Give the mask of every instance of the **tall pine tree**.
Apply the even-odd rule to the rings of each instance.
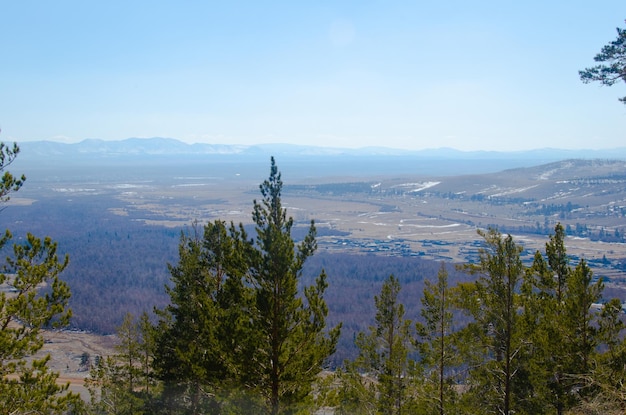
[[[478,264],[468,264],[465,269],[479,276],[477,282],[465,286],[463,292],[466,297],[462,302],[474,320],[465,330],[475,336],[473,344],[480,345],[476,349],[482,362],[470,370],[470,392],[463,397],[472,400],[477,407],[481,408],[482,413],[496,413],[506,415],[514,414],[517,406],[523,402],[525,382],[519,381],[525,372],[523,363],[520,358],[526,343],[521,335],[518,312],[519,302],[517,291],[525,270],[520,257],[522,248],[515,243],[511,235],[503,236],[496,230],[491,229],[487,232],[478,231],[485,238],[486,247],[480,251],[480,260]]]
[[[283,181],[272,156],[270,175],[260,186],[262,199],[254,202],[253,218],[257,235],[250,263],[249,278],[254,291],[255,307],[253,318],[256,334],[257,349],[251,359],[249,379],[266,399],[269,413],[273,415],[281,413],[291,413],[310,396],[313,382],[322,369],[326,359],[334,352],[340,327],[326,330],[325,320],[328,310],[323,297],[327,284],[324,270],[317,278],[314,285],[304,288],[303,296],[299,295],[298,287],[304,263],[316,250],[316,229],[312,221],[303,241],[296,245],[291,235],[294,223],[293,218],[287,216],[281,200]]]
[[[411,330],[412,322],[404,318],[405,310],[398,297],[401,287],[398,279],[392,275],[383,282],[380,294],[374,297],[376,308],[375,325],[370,327],[368,333],[360,332],[355,340],[360,353],[354,363],[346,363],[347,371],[339,376],[343,381],[342,390],[340,394],[341,404],[340,413],[362,413],[375,408],[375,414],[395,414],[411,413],[415,401],[411,382],[420,377],[415,375],[416,362],[410,358],[410,353],[414,351]],[[369,399],[362,399],[363,391],[368,391],[370,395]],[[373,405],[370,401],[375,395],[377,398]]]
[[[524,335],[531,345],[532,352],[528,356],[531,372],[530,382],[534,391],[535,408],[553,408],[558,415],[563,414],[579,401],[583,382],[590,369],[590,360],[600,342],[597,331],[596,314],[592,305],[601,299],[602,281],[593,281],[591,270],[583,259],[575,268],[570,267],[565,245],[565,232],[562,224],[556,224],[554,233],[545,246],[545,257],[537,250],[533,263],[525,275],[521,290],[523,311],[522,315]]]
[[[416,323],[416,329],[422,340],[419,346],[422,359],[422,363],[430,374],[428,378],[429,382],[424,386],[434,386],[435,394],[429,394],[430,400],[435,402],[435,406],[428,402],[429,406],[435,407],[438,414],[443,415],[450,410],[455,397],[452,381],[448,374],[451,368],[460,364],[460,355],[452,332],[453,316],[452,310],[454,302],[452,296],[452,291],[448,285],[448,273],[445,265],[442,261],[436,283],[426,280],[423,292],[421,314],[426,324]]]
[[[57,383],[58,373],[52,372],[47,366],[50,356],[28,361],[28,358],[40,350],[44,344],[42,329],[48,327],[62,327],[68,323],[71,313],[67,306],[70,295],[69,287],[59,278],[59,274],[64,270],[68,263],[68,256],[60,260],[57,254],[57,244],[47,237],[42,240],[28,233],[26,242],[13,244],[12,254],[6,258],[5,273],[0,273],[0,284],[6,284],[12,292],[0,291],[0,413],[38,413],[61,414],[80,404],[80,397],[68,392],[69,384],[62,386]],[[0,242],[0,246],[6,245],[11,236],[9,231]],[[39,291],[45,285],[49,289],[44,294]]]
[[[194,414],[205,413],[219,413],[230,393],[239,388],[241,353],[248,341],[242,333],[246,329],[244,313],[251,311],[246,300],[247,291],[242,283],[247,264],[241,257],[248,251],[238,244],[247,238],[242,230],[218,220],[205,226],[203,236],[199,236],[196,228],[193,236],[181,235],[178,264],[170,266],[173,285],[167,288],[172,303],[165,309],[158,312],[160,320],[156,328],[154,367],[157,374],[164,384],[163,399],[164,405],[171,410]]]

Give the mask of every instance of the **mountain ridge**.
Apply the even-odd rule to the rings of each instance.
[[[330,157],[337,156],[360,157],[413,157],[421,159],[467,159],[527,159],[543,161],[553,161],[572,158],[589,159],[597,158],[626,159],[626,147],[598,150],[584,149],[578,150],[551,148],[511,151],[492,151],[486,150],[464,151],[446,147],[417,150],[407,150],[385,147],[342,148],[279,143],[250,145],[210,143],[197,143],[189,144],[173,138],[154,137],[150,138],[138,138],[134,137],[121,140],[86,139],[76,143],[66,143],[46,140],[18,143],[23,152],[32,156],[63,156],[80,155],[89,156],[141,155],[148,156],[173,155],[237,155],[258,156],[275,155],[305,157]]]

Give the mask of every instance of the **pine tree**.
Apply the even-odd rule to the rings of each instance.
[[[525,337],[530,342],[532,352],[528,356],[532,371],[531,382],[534,392],[535,407],[552,407],[559,415],[576,405],[580,398],[579,393],[583,380],[587,376],[591,357],[600,341],[597,334],[596,316],[592,306],[601,299],[602,285],[601,281],[593,282],[591,271],[583,259],[573,270],[570,265],[565,246],[565,231],[561,224],[556,224],[554,233],[546,244],[544,257],[539,251],[535,255],[533,264],[525,275],[521,291],[523,311],[522,315]]]
[[[20,150],[16,143],[11,147],[0,141],[0,171],[2,174],[0,185],[0,202],[7,202],[10,198],[9,194],[19,190],[23,185],[26,178],[23,174],[20,178],[13,176],[9,171],[5,170],[13,163],[20,151]]]
[[[242,329],[237,324],[244,320],[242,314],[251,310],[245,303],[246,290],[241,280],[247,263],[240,258],[247,251],[239,247],[238,242],[246,239],[233,225],[229,229],[224,222],[218,220],[205,226],[202,239],[195,226],[193,237],[182,234],[179,249],[179,261],[177,265],[170,265],[173,286],[167,288],[172,303],[164,310],[159,310],[160,321],[155,329],[155,354],[153,366],[157,375],[164,383],[163,400],[168,408],[193,414],[219,412],[225,398],[238,379],[237,367],[240,363],[235,356],[241,356],[242,345],[248,341],[240,335]]]
[[[602,85],[611,86],[621,81],[626,82],[626,29],[617,28],[617,39],[604,46],[598,54],[593,58],[597,62],[604,62],[601,64],[578,72],[583,83],[598,82]],[[618,99],[626,105],[626,97]]]
[[[521,290],[521,298],[523,309],[522,316],[524,335],[532,346],[528,356],[532,375],[531,382],[533,386],[536,405],[544,408],[552,406],[557,414],[562,414],[565,409],[572,406],[574,397],[570,392],[572,380],[566,374],[568,370],[566,337],[567,329],[565,322],[564,300],[567,295],[567,285],[571,272],[564,242],[565,234],[563,227],[557,223],[554,234],[545,245],[545,258],[538,250],[535,254],[532,266],[526,271]]]
[[[614,298],[603,305],[598,321],[598,335],[601,342],[606,348],[604,353],[600,353],[592,364],[587,381],[588,385],[596,389],[598,394],[612,402],[622,410],[626,409],[626,341],[620,334],[626,326],[622,318],[623,312],[621,300]]]
[[[143,312],[138,321],[130,313],[126,314],[122,323],[117,330],[117,337],[120,341],[115,347],[116,354],[104,358],[100,357],[90,371],[90,376],[85,383],[91,395],[90,409],[93,413],[102,414],[122,414],[137,415],[154,412],[149,408],[154,399],[154,384],[150,367],[153,351],[152,334],[152,326],[149,321],[147,313]]]
[[[415,375],[416,363],[409,355],[413,350],[413,338],[411,334],[412,321],[404,318],[404,305],[399,302],[398,296],[401,289],[399,281],[392,275],[383,283],[380,294],[374,298],[376,309],[375,321],[377,325],[369,327],[369,333],[359,333],[356,339],[356,344],[359,350],[359,355],[354,364],[348,366],[350,377],[343,376],[346,381],[344,388],[344,399],[342,413],[347,413],[350,408],[361,409],[366,402],[355,402],[353,398],[362,395],[359,391],[369,390],[371,396],[377,396],[376,409],[376,414],[396,414],[409,413],[414,401],[410,380]],[[362,372],[374,378],[373,382],[361,377]]]
[[[101,415],[109,414],[124,415],[140,415],[145,413],[144,408],[145,402],[131,389],[129,389],[129,375],[128,370],[121,361],[121,356],[109,356],[105,357],[99,357],[97,361],[90,371],[90,376],[86,379],[85,384],[91,395],[91,401],[89,407],[89,413]]]
[[[270,175],[260,186],[262,197],[260,202],[254,201],[253,219],[256,225],[256,243],[251,254],[251,265],[249,275],[254,292],[255,309],[253,318],[256,331],[257,349],[252,357],[250,380],[266,399],[269,413],[273,415],[280,413],[290,413],[309,397],[312,383],[320,372],[326,359],[334,352],[340,327],[326,330],[325,320],[328,310],[323,297],[327,285],[326,274],[322,271],[313,285],[304,288],[303,296],[299,295],[298,287],[304,263],[316,250],[316,230],[312,221],[304,240],[297,245],[292,238],[293,218],[287,216],[281,200],[283,181],[272,156]]]
[[[152,369],[152,364],[154,356],[155,346],[155,334],[148,313],[143,312],[140,317],[137,326],[139,335],[137,352],[138,352],[140,389],[141,389],[146,397],[151,397],[155,390],[154,390],[156,383]]]
[[[325,361],[334,351],[340,328],[326,329],[325,321],[328,310],[323,297],[327,284],[323,270],[313,285],[298,289],[305,260],[316,250],[315,229],[313,221],[303,241],[297,246],[291,236],[293,218],[288,219],[281,203],[282,180],[272,157],[270,178],[260,186],[263,199],[260,203],[254,202],[253,220],[256,224],[256,239],[248,239],[244,227],[217,221],[206,226],[202,237],[181,235],[178,264],[170,267],[173,285],[168,290],[172,304],[159,312],[160,320],[156,328],[154,368],[160,379],[164,381],[163,401],[168,409],[190,413],[221,413],[227,411],[290,413],[311,401],[312,384],[320,372]]]
[[[359,361],[352,362],[346,361],[343,368],[339,368],[336,372],[337,381],[340,385],[337,389],[337,404],[334,411],[339,415],[350,415],[354,414],[373,415],[378,413],[379,404],[377,399],[378,395],[377,382],[370,374],[361,372]]]
[[[455,397],[454,391],[447,373],[452,367],[460,364],[460,355],[452,332],[453,316],[452,309],[454,303],[451,290],[448,286],[448,274],[444,262],[438,272],[436,284],[426,279],[423,293],[421,315],[425,322],[424,326],[420,323],[416,324],[417,331],[421,338],[420,351],[423,365],[431,369],[431,377],[435,391],[435,402],[436,412],[442,415],[446,413],[446,409],[450,407]]]
[[[517,381],[525,375],[524,365],[520,358],[526,345],[520,334],[518,310],[519,302],[517,290],[525,269],[520,259],[521,247],[516,244],[510,235],[503,237],[497,230],[491,229],[487,232],[478,231],[485,238],[486,248],[481,250],[479,264],[468,264],[465,269],[480,276],[475,283],[463,286],[463,294],[466,298],[462,300],[465,310],[475,319],[465,330],[475,336],[473,344],[482,346],[475,348],[483,362],[470,370],[470,392],[463,397],[478,402],[482,411],[508,415],[514,413],[516,405],[523,399],[525,383]]]
[[[41,330],[47,327],[62,327],[68,323],[71,313],[67,305],[70,295],[69,287],[58,277],[68,264],[68,256],[60,260],[57,254],[57,244],[47,237],[42,240],[28,233],[25,243],[13,243],[12,255],[6,258],[5,273],[0,274],[0,283],[5,285],[11,290],[0,292],[0,397],[0,413],[38,413],[61,414],[68,410],[80,407],[80,396],[68,392],[69,384],[64,386],[57,385],[58,374],[50,371],[47,366],[49,356],[33,360],[29,363],[27,359],[43,347],[44,341]],[[1,246],[7,245],[12,235],[8,231],[0,242]]]
[[[140,350],[141,335],[139,330],[139,326],[135,323],[134,318],[129,312],[124,317],[123,321],[117,331],[117,336],[119,340],[119,344],[115,348],[117,352],[117,356],[121,364],[121,369],[124,376],[123,382],[131,393],[138,387],[140,375],[141,375],[140,366],[141,359]]]
[[[568,329],[565,340],[570,347],[569,354],[569,375],[585,375],[590,371],[591,358],[599,344],[599,340],[596,323],[597,313],[593,308],[594,304],[599,302],[604,285],[600,279],[594,282],[592,271],[583,258],[573,271],[567,285],[567,297],[565,301],[565,319]]]

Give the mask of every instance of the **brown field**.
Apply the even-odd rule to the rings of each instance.
[[[63,384],[69,383],[71,391],[78,393],[85,399],[89,400],[89,393],[84,384],[90,370],[80,365],[83,354],[88,352],[92,365],[95,356],[109,356],[115,353],[114,347],[117,341],[115,336],[104,336],[76,331],[54,331],[44,331],[43,336],[45,340],[44,347],[33,358],[40,358],[50,354],[48,366],[51,370],[59,374],[58,383]]]
[[[505,177],[498,175],[464,176],[436,180],[412,177],[385,179],[359,179],[365,184],[373,183],[380,192],[345,192],[323,193],[315,187],[328,182],[321,180],[295,185],[306,186],[307,190],[291,189],[287,183],[282,202],[297,223],[304,225],[314,219],[317,227],[349,233],[345,238],[357,241],[369,241],[373,243],[400,241],[409,245],[411,250],[430,258],[444,258],[457,262],[466,261],[468,245],[481,240],[476,230],[491,225],[502,227],[534,226],[538,223],[553,228],[556,223],[569,224],[584,223],[592,229],[603,228],[611,232],[626,225],[623,217],[605,214],[609,205],[626,205],[624,193],[607,193],[607,185],[579,186],[570,193],[555,187],[555,183],[565,182],[560,175],[550,182],[545,179],[546,174],[526,173],[530,178],[518,172]],[[258,184],[253,182],[223,181],[218,184],[187,186],[155,186],[122,193],[116,196],[125,203],[125,207],[110,210],[115,214],[135,217],[150,225],[177,227],[187,225],[196,220],[201,223],[216,219],[251,224],[252,201],[261,195],[257,195]],[[609,259],[626,258],[626,244],[595,242],[587,238],[568,237],[567,242],[568,253],[591,260],[605,257]],[[548,204],[585,203],[585,210],[565,217],[528,213],[530,202],[525,203],[512,197],[534,201],[533,205]],[[547,239],[545,235],[511,232],[529,251],[542,250]],[[338,237],[320,237],[320,242],[332,248],[353,249],[345,245],[333,246]],[[479,201],[468,198],[451,199],[448,195],[468,193],[487,197]],[[445,244],[439,251],[430,245],[431,241],[439,241]],[[340,187],[343,182],[333,178],[333,183]],[[503,198],[503,203],[489,203],[498,198]],[[160,219],[148,218],[159,215]]]

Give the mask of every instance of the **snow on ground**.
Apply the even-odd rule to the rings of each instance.
[[[560,170],[570,168],[574,165],[570,162],[563,162],[560,167],[547,171],[543,173],[538,176],[537,177],[538,180],[547,180],[553,175]]]
[[[436,229],[451,228],[461,226],[461,224],[459,223],[454,223],[443,225],[426,225],[410,224],[406,224],[402,223],[398,226],[416,228],[431,228]]]
[[[516,188],[505,190],[495,194],[492,194],[491,197],[498,197],[505,196],[518,193],[521,193],[531,189],[540,186],[538,185],[532,185],[526,187]]]
[[[442,182],[436,181],[432,181],[430,182],[407,183],[406,183],[395,185],[391,187],[395,188],[399,187],[406,188],[414,187],[415,188],[407,191],[410,193],[414,193],[422,191],[440,184]]]

